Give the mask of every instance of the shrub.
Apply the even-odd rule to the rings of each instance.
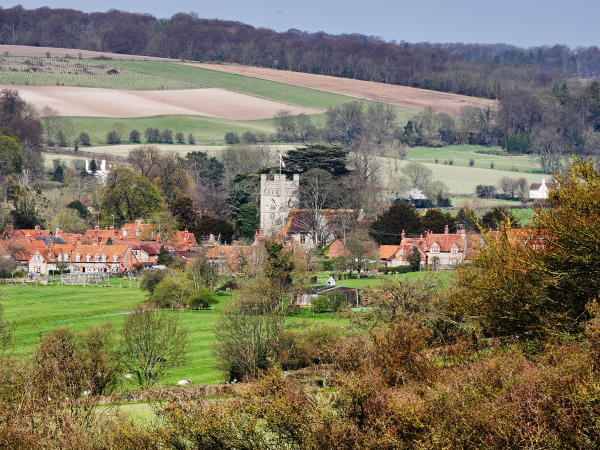
[[[469,166],[472,166],[470,167],[474,166],[475,162],[476,161],[472,158],[470,158],[469,161]]]
[[[237,133],[229,132],[225,134],[225,142],[230,145],[235,144],[240,142],[240,138],[238,134]]]
[[[453,165],[453,159],[449,159],[448,162],[449,165]]]
[[[208,309],[212,305],[218,303],[218,298],[213,291],[203,287],[196,293],[191,295],[190,299],[188,301],[187,306],[193,309]]]
[[[257,142],[257,138],[255,134],[250,132],[251,131],[247,131],[243,133],[241,138],[242,142],[247,143],[253,144]]]
[[[89,134],[85,132],[81,132],[78,137],[78,140],[80,144],[86,146],[90,146],[91,144]]]
[[[137,129],[133,129],[130,133],[129,137],[129,141],[133,143],[140,143],[141,141],[141,134]]]
[[[107,134],[107,142],[109,145],[113,145],[121,143],[120,142],[117,132],[114,130],[110,130]]]
[[[173,134],[172,130],[168,129],[164,129],[160,134],[160,142],[170,144],[174,143],[173,142]]]
[[[140,283],[140,289],[147,291],[152,295],[157,285],[164,279],[168,272],[167,270],[161,270],[157,269],[155,270],[150,270],[146,271]]]
[[[494,161],[491,161],[490,164],[490,168],[493,169],[494,169],[495,165],[494,166]]]
[[[195,142],[195,138],[193,134],[191,133],[189,133],[188,136],[188,142],[190,145],[194,145],[196,141]]]
[[[324,294],[320,295],[312,301],[313,308],[318,312],[322,312],[326,311],[337,312],[341,310],[348,305],[348,301],[345,293],[338,291],[334,291]]]

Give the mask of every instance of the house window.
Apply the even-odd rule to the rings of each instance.
[[[100,261],[99,256],[97,253],[94,258],[95,263],[96,262],[99,262]]]
[[[458,253],[458,249],[455,247],[454,246],[451,250],[452,255],[453,254],[457,254]]]
[[[140,230],[136,230],[136,237],[139,237],[141,233],[140,234]]]
[[[303,234],[301,234],[300,237],[300,242],[301,244],[305,244],[306,238],[307,237]]]
[[[39,273],[40,271],[40,267],[35,267],[34,270],[35,272]]]
[[[88,254],[86,256],[86,262],[91,262],[91,256],[92,255]]]
[[[76,262],[80,262],[80,258],[81,258],[79,254],[77,254],[76,257]]]
[[[35,260],[36,258],[36,261],[38,261],[40,260],[40,256],[36,256]]]
[[[107,260],[107,258],[105,254],[103,254],[102,257],[102,262],[106,262]]]
[[[60,254],[58,254],[58,261],[62,261],[62,255]]]
[[[118,262],[118,255],[116,254],[114,254],[113,259],[114,262]]]
[[[439,253],[439,247],[432,247],[431,252],[432,253]]]
[[[221,250],[218,255],[219,258],[223,258],[224,254]]]
[[[68,261],[69,260],[69,256],[66,252],[64,255],[64,261]]]

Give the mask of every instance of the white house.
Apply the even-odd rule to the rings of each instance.
[[[530,199],[547,199],[548,195],[549,189],[553,187],[554,183],[550,183],[548,186],[543,178],[541,183],[532,183],[530,187],[529,194]]]
[[[106,160],[103,158],[101,162],[100,167],[98,167],[96,171],[95,176],[99,177],[103,182],[105,181],[108,174],[112,165],[109,165],[107,169]],[[86,159],[86,164],[85,169],[88,174],[92,174],[92,171],[90,169],[90,161]]]

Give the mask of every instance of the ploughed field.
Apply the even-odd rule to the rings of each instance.
[[[313,109],[287,105],[272,101],[220,89],[208,88],[202,89],[152,90],[135,90],[105,89],[85,87],[49,86],[17,86],[22,98],[40,108],[47,105],[65,116],[122,118],[147,117],[162,115],[200,115],[232,120],[250,120],[271,119],[279,110],[286,109],[292,111],[292,114],[317,114],[321,111]],[[0,89],[17,87],[10,85],[0,85]]]
[[[414,109],[425,110],[431,107],[435,112],[448,114],[454,116],[460,116],[462,107],[471,105],[494,108],[498,105],[497,101],[441,92],[381,83],[311,74],[264,68],[234,65],[182,63],[190,66],[278,82],[344,95],[383,102]]]

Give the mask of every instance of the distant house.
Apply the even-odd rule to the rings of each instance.
[[[549,190],[557,184],[553,183],[546,184],[543,178],[541,183],[532,183],[530,187],[529,194],[529,199],[547,199],[548,197]]]

